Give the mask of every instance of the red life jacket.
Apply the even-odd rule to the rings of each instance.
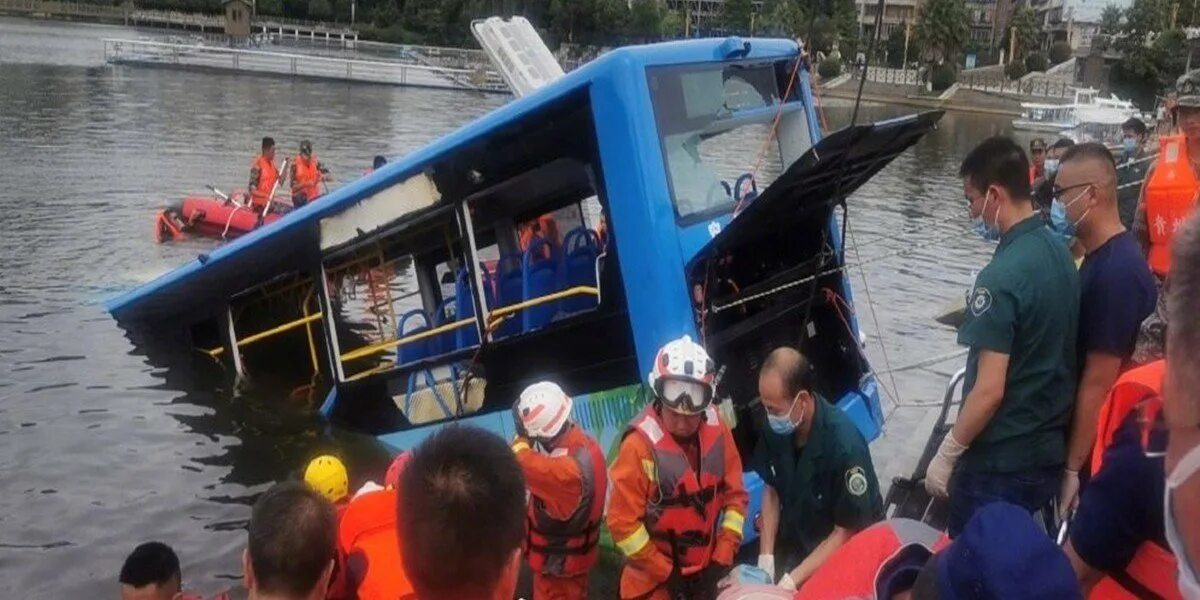
[[[560,577],[568,577],[586,573],[597,563],[600,526],[604,511],[607,486],[607,465],[597,440],[575,426],[566,436],[563,447],[555,450],[566,452],[579,467],[582,477],[582,490],[579,504],[573,514],[565,520],[554,519],[546,510],[544,502],[535,496],[530,499],[528,510],[529,537],[528,546],[529,567],[535,572]]]
[[[348,596],[364,600],[393,599],[412,592],[413,588],[404,572],[396,526],[398,492],[392,488],[379,491],[369,492],[352,499],[339,519],[338,544],[339,554],[345,556],[347,568],[365,558],[365,572],[358,574],[347,573],[348,583],[353,588]]]
[[[1197,192],[1200,187],[1190,158],[1186,138],[1181,135],[1160,137],[1160,151],[1155,168],[1147,184],[1144,201],[1150,243],[1148,261],[1152,270],[1161,277],[1169,273],[1171,260],[1170,247],[1174,234],[1193,212],[1196,204]]]
[[[1142,598],[1150,594],[1170,600],[1181,598],[1176,583],[1176,560],[1173,554],[1154,542],[1146,541],[1141,544],[1123,573],[1106,576],[1092,588],[1089,598],[1098,600]],[[1093,475],[1101,469],[1104,450],[1111,444],[1116,433],[1128,415],[1142,400],[1154,403],[1155,408],[1161,406],[1162,384],[1165,372],[1165,361],[1160,360],[1125,372],[1115,383],[1101,409],[1091,467]]]
[[[726,457],[723,430],[714,407],[708,408],[698,431],[700,453],[698,473],[693,469],[685,451],[665,429],[653,404],[646,408],[625,433],[642,435],[654,451],[654,472],[652,479],[657,479],[657,490],[653,497],[647,499],[645,525],[655,546],[674,561],[684,576],[695,574],[708,566],[714,544],[715,531],[722,507],[721,502]]]
[[[832,555],[800,589],[794,600],[821,600],[851,598],[884,598],[879,595],[880,576],[889,564],[900,556],[902,550],[912,546],[924,547],[930,555],[938,552],[950,542],[948,536],[919,521],[902,518],[897,518],[878,523],[854,535],[845,545]]]
[[[274,190],[279,177],[278,171],[272,160],[268,160],[261,154],[256,157],[253,166],[259,169],[259,176],[257,184],[250,192],[252,206],[261,207],[266,205]]]
[[[308,201],[314,200],[321,195],[320,186],[322,175],[318,168],[319,162],[314,154],[307,159],[302,156],[297,156],[293,162],[293,177],[291,183],[291,192],[294,197],[301,195]]]

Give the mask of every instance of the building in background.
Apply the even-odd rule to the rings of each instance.
[[[885,0],[884,12],[881,24],[881,34],[879,39],[884,40],[888,39],[894,29],[904,27],[905,22],[916,27],[919,0]],[[860,35],[860,39],[869,40],[874,34],[875,25],[878,8],[878,2],[867,0],[856,0]]]
[[[1015,5],[1013,0],[966,0],[966,9],[970,26],[969,33],[969,44],[975,48],[992,52],[998,51],[1004,38],[1004,33],[1012,16]]]
[[[1064,41],[1071,45],[1072,50],[1087,49],[1091,47],[1094,36],[1099,33],[1101,14],[1106,6],[1110,4],[1125,11],[1131,4],[1132,0],[1030,0],[1035,14],[1035,21],[1041,34],[1042,47],[1046,50],[1056,42]]]

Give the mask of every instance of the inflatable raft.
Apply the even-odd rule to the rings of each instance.
[[[155,240],[160,243],[180,239],[189,235],[196,235],[221,239],[232,239],[248,233],[261,226],[278,220],[282,215],[276,212],[269,212],[265,216],[259,211],[234,200],[236,194],[231,198],[200,196],[188,196],[180,203],[162,209],[158,214],[155,221]]]

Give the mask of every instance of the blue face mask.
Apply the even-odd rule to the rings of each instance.
[[[1044,169],[1047,175],[1053,175],[1058,170],[1059,164],[1059,159],[1053,159],[1047,158],[1044,163]]]
[[[777,416],[767,413],[767,417],[768,423],[772,431],[778,434],[785,435],[793,433],[798,426],[803,422],[803,414],[802,412],[800,422],[792,423],[790,416],[795,406],[799,399],[799,394],[794,399],[788,410],[782,416]]]
[[[997,241],[1002,236],[998,226],[998,212],[996,217],[990,225],[984,220],[983,215],[986,210],[990,197],[985,195],[985,201],[979,216],[972,219],[972,227],[975,232],[986,241]]]
[[[1132,137],[1127,137],[1122,139],[1122,145],[1126,155],[1132,155],[1136,152],[1138,145],[1137,140]]]
[[[1067,207],[1075,203],[1087,193],[1088,189],[1086,188],[1065,205],[1057,196],[1053,199],[1050,212],[1051,228],[1066,240],[1068,240],[1076,235],[1078,225],[1087,215],[1090,211],[1090,207],[1077,221],[1070,221],[1066,211]]]

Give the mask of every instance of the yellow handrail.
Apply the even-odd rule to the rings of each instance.
[[[343,362],[357,359],[393,349],[403,345],[418,341],[475,323],[475,319],[464,319],[397,339],[378,343],[344,353],[340,357]]]
[[[489,316],[489,320],[495,319],[499,317],[503,317],[527,308],[550,302],[571,296],[582,295],[588,295],[599,296],[599,291],[597,288],[588,286],[578,286],[515,304],[500,307],[490,312]]]
[[[320,319],[323,315],[322,311],[313,314],[252,335],[236,341],[237,347],[243,347],[277,334],[285,332]],[[205,351],[212,357],[218,356],[224,352],[226,348],[223,346]]]

